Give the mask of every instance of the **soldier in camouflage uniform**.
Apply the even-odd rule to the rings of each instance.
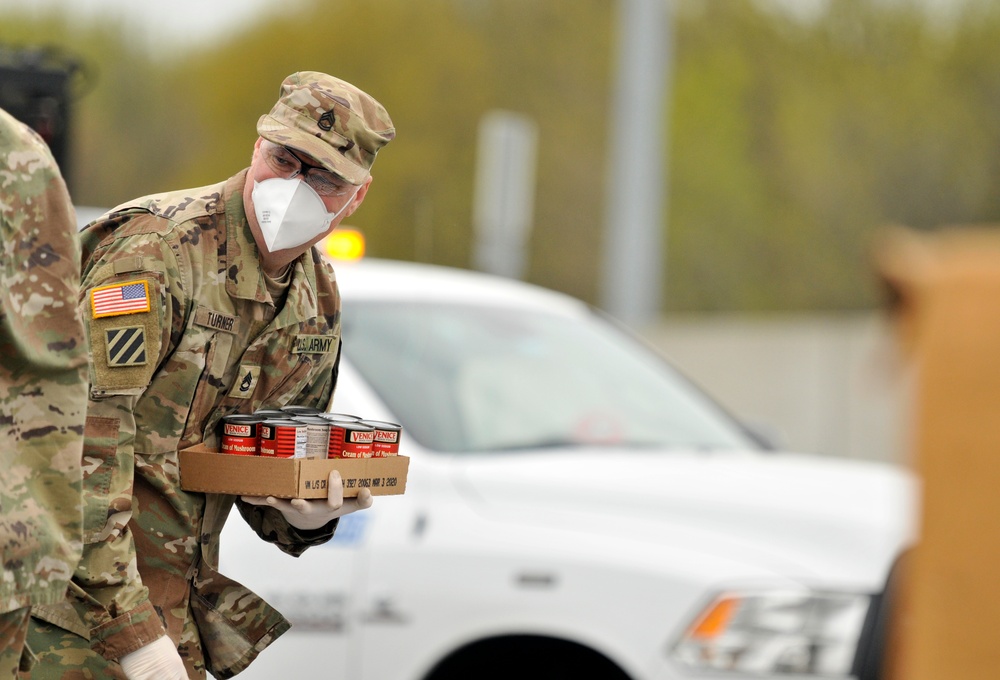
[[[3,559],[3,578],[0,582],[0,679],[16,677],[23,650],[30,606],[61,601],[81,550],[82,515],[80,458],[87,398],[87,351],[83,324],[77,310],[80,270],[75,216],[65,184],[50,151],[36,133],[0,109],[0,428],[0,543]]]
[[[218,448],[217,427],[224,416],[292,404],[328,408],[335,385],[340,347],[340,300],[333,270],[312,246],[361,204],[371,182],[370,168],[379,149],[395,136],[387,111],[368,95],[346,82],[313,71],[286,77],[273,110],[259,119],[251,166],[220,184],[141,198],[119,206],[92,223],[83,231],[83,309],[92,348],[91,387],[84,452],[84,554],[63,604],[35,608],[28,639],[39,658],[31,678],[60,678],[68,667],[100,677],[180,677],[172,660],[161,657],[169,671],[136,670],[130,659],[155,647],[176,657],[186,676],[227,678],[242,670],[290,624],[259,597],[217,572],[220,532],[234,501],[245,519],[263,539],[294,555],[330,539],[341,514],[370,505],[370,493],[344,501],[339,475],[332,473],[328,501],[287,501],[184,492],[179,485],[177,451],[199,443]]]

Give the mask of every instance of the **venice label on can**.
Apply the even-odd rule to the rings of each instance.
[[[341,421],[331,420],[328,455],[329,458],[371,458],[374,439],[374,428],[356,421]]]
[[[401,432],[401,425],[384,421],[366,420],[362,420],[360,423],[374,427],[374,434],[372,452],[372,456],[378,458],[398,455]]]
[[[236,414],[225,416],[222,420],[221,452],[236,455],[259,455],[259,437],[258,428],[263,419],[259,416]]]

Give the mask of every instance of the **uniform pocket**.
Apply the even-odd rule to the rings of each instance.
[[[190,603],[199,631],[206,658],[206,666],[215,678],[229,678],[245,669],[261,651],[290,628],[290,624],[282,615],[249,589],[221,574],[202,561],[195,579]]]
[[[141,424],[137,423],[135,450],[148,454],[169,454],[177,451],[185,431],[187,422],[198,393],[207,379],[214,351],[213,346],[214,334],[206,331],[190,334],[184,341],[185,347],[180,348],[167,358],[153,378],[137,407],[142,416]]]
[[[266,400],[269,404],[287,405],[292,398],[304,389],[303,387],[311,373],[314,363],[310,356],[301,355],[293,367],[289,367],[282,373],[277,381],[265,386],[267,395]]]
[[[110,489],[116,465],[116,457],[120,424],[120,419],[88,416],[85,422],[85,429],[82,459],[83,485],[86,500],[84,507],[84,540],[90,542],[105,528],[109,515]]]

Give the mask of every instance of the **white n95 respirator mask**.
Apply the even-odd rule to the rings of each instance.
[[[302,245],[328,230],[329,226],[352,202],[357,189],[341,209],[333,213],[328,213],[322,199],[306,182],[299,179],[271,178],[260,182],[254,181],[252,196],[256,216],[268,251],[273,252]]]

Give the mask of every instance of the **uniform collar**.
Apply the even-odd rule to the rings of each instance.
[[[243,200],[243,191],[249,170],[249,167],[225,182],[223,189],[227,238],[225,264],[227,293],[232,297],[251,300],[262,303],[269,303],[270,299],[260,264],[259,251],[250,229]],[[274,322],[278,328],[294,325],[316,316],[318,311],[316,296],[316,250],[312,248],[292,263],[293,271],[285,302]]]

